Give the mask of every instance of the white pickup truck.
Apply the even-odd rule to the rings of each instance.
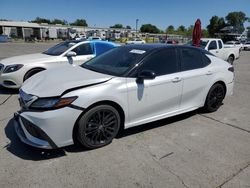
[[[211,38],[201,38],[200,45],[203,48],[207,50],[216,56],[224,60],[230,62],[228,63],[233,64],[234,60],[239,58],[240,48],[238,47],[224,48],[224,45],[222,40],[221,39]]]

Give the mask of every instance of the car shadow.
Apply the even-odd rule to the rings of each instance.
[[[0,86],[0,94],[5,95],[18,94],[19,92],[19,90],[17,89],[13,89],[5,88],[2,86]]]
[[[11,153],[16,156],[22,159],[27,160],[39,161],[62,157],[67,155],[67,152],[70,153],[86,152],[91,151],[82,147],[78,142],[74,145],[58,149],[48,150],[40,149],[29,146],[21,142],[15,132],[15,130],[13,124],[14,119],[11,119],[8,123],[5,128],[5,133],[7,137],[10,141],[4,148]],[[153,129],[158,128],[163,126],[167,126],[175,122],[181,121],[185,119],[187,119],[194,115],[198,113],[197,109],[196,111],[189,112],[184,114],[168,118],[150,123],[145,124],[135,127],[123,130],[117,135],[116,139],[122,139],[123,137],[130,136],[136,134]]]

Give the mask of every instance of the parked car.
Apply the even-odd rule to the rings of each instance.
[[[229,48],[238,47],[240,51],[242,51],[244,46],[241,42],[237,41],[226,41],[228,42],[224,43],[224,47],[227,48]]]
[[[169,44],[177,44],[180,43],[176,40],[168,40],[164,43]]]
[[[91,36],[92,37],[88,37],[88,40],[91,40],[89,41],[94,40],[103,40],[99,37],[95,37]]]
[[[86,41],[72,40],[70,41],[66,41],[59,44],[50,48],[43,53],[39,53],[19,56],[3,59],[0,63],[0,85],[1,85],[7,88],[20,88],[23,82],[35,74],[44,70],[61,66],[67,65],[68,60],[72,59],[77,66],[100,54],[117,46],[117,44],[109,42],[99,41]],[[74,56],[76,57],[69,57]]]
[[[139,38],[134,38],[136,39],[133,39],[126,41],[126,44],[145,44],[146,43],[145,40],[143,40]]]
[[[250,41],[246,41],[244,44],[244,50],[250,50]]]
[[[201,47],[207,50],[216,56],[226,61],[231,64],[233,64],[234,60],[239,58],[240,49],[239,47],[225,48],[224,47],[223,41],[221,39],[213,38],[202,38],[200,43]]]
[[[17,134],[24,143],[41,148],[55,148],[73,144],[77,140],[84,146],[88,148],[96,148],[104,146],[110,143],[120,130],[187,112],[202,107],[209,112],[215,112],[220,106],[225,96],[232,94],[234,79],[233,67],[226,62],[199,48],[176,45],[152,44],[150,45],[126,45],[111,50],[79,66],[67,66],[57,69],[41,72],[25,82],[20,91],[20,98],[21,110],[15,114],[15,126]]]

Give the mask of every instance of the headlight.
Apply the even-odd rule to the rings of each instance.
[[[10,65],[6,66],[6,67],[3,72],[4,73],[9,73],[14,72],[18,70],[24,66],[21,64],[13,64],[15,65]]]
[[[61,108],[69,105],[78,98],[76,97],[78,96],[74,96],[74,97],[61,98],[57,97],[47,98],[42,98],[38,99],[31,104],[30,107],[32,109],[41,109],[46,110]]]

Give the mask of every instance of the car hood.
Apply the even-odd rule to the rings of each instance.
[[[33,63],[37,63],[43,61],[43,62],[48,61],[57,57],[58,56],[53,56],[40,53],[37,53],[33,54],[23,55],[11,57],[10,58],[6,58],[0,61],[0,63],[5,65],[5,66],[13,64],[22,64]]]
[[[48,97],[59,96],[65,93],[65,91],[79,88],[101,83],[107,81],[114,76],[99,73],[83,68],[79,66],[66,65],[66,66],[60,68],[43,71],[35,75],[31,78],[25,81],[21,89],[26,93],[38,96],[39,97]]]

